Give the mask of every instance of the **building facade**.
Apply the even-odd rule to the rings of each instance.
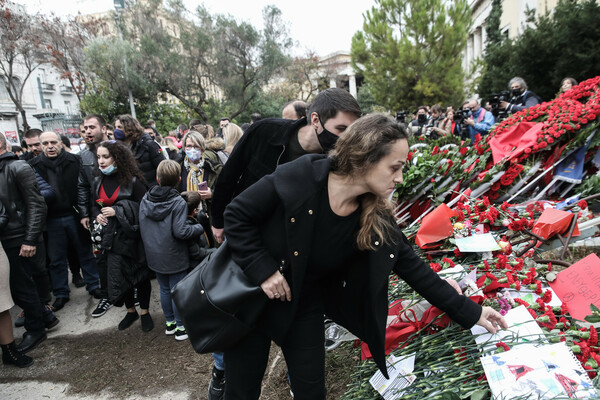
[[[13,78],[19,87],[23,87],[22,105],[26,112],[27,123],[32,128],[38,128],[44,130],[53,130],[60,134],[71,136],[73,142],[80,137],[78,127],[81,120],[78,98],[69,82],[60,78],[60,73],[50,64],[43,64],[34,70],[26,80],[27,69],[17,62],[14,66]],[[0,74],[0,131],[12,144],[19,144],[22,137],[23,123],[21,115],[10,98],[5,83],[7,79]],[[11,3],[11,8],[16,12],[26,12],[22,6]]]
[[[470,7],[472,11],[472,26],[467,39],[467,44],[463,54],[463,68],[469,80],[468,84],[478,76],[478,61],[482,59],[485,48],[487,44],[487,20],[492,9],[492,0],[471,0]],[[500,31],[509,38],[515,38],[522,34],[526,26],[527,20],[527,10],[535,10],[537,16],[552,12],[559,0],[502,0],[502,14],[500,20]]]

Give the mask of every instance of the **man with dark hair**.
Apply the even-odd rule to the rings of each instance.
[[[87,291],[95,297],[100,298],[98,291],[99,285],[99,276],[92,250],[91,242],[84,242],[79,233],[79,218],[76,214],[78,204],[78,183],[79,177],[82,172],[82,165],[79,157],[63,150],[58,133],[52,132],[44,132],[40,137],[43,153],[37,157],[31,160],[30,164],[37,172],[55,191],[56,197],[48,206],[48,213],[46,221],[48,234],[48,253],[50,260],[50,272],[53,288],[53,292],[56,298],[53,306],[56,311],[61,310],[69,300],[70,291],[68,283],[67,252],[69,240],[77,252]]]
[[[541,103],[541,98],[533,92],[528,90],[527,85],[524,79],[520,77],[515,77],[510,80],[509,85],[512,95],[510,102],[501,101],[499,105],[500,109],[506,110],[511,113],[515,113]]]
[[[311,153],[325,153],[331,150],[339,137],[362,113],[359,105],[356,100],[348,91],[338,88],[330,88],[319,93],[309,108],[307,117],[294,120],[268,118],[250,126],[235,147],[217,179],[213,196],[211,222],[214,237],[220,244],[224,239],[224,229],[223,212],[233,198],[264,176],[273,172],[278,165],[292,161],[303,155]],[[215,362],[209,387],[209,400],[222,399],[225,384],[222,354],[215,354]]]
[[[64,135],[60,135],[61,142],[65,150],[70,153],[72,152],[70,139],[66,136]]]
[[[219,123],[219,128],[216,130],[215,135],[216,137],[221,138],[223,137],[223,133],[222,131],[231,121],[229,117],[221,117]]]
[[[181,141],[183,137],[187,132],[188,128],[185,124],[179,124],[176,131],[177,135],[177,139]]]
[[[297,120],[306,116],[307,105],[306,102],[299,100],[293,100],[286,103],[283,108],[282,113],[282,118],[285,119]]]
[[[40,140],[39,138],[42,132],[41,129],[33,128],[26,131],[24,135],[24,140],[27,146],[27,150],[20,159],[28,161],[37,156],[42,152]]]
[[[10,268],[10,288],[14,300],[25,312],[24,325],[26,331],[18,348],[21,353],[25,353],[31,350],[47,338],[45,329],[50,329],[58,324],[58,320],[50,309],[44,307],[39,295],[32,275],[36,269],[37,258],[44,258],[42,233],[46,216],[46,205],[38,187],[33,169],[24,161],[20,160],[12,153],[7,151],[7,143],[5,137],[0,133],[0,200],[8,217],[8,224],[0,233],[0,240],[9,260]]]
[[[327,152],[332,149],[336,141],[349,125],[361,116],[361,111],[356,99],[345,90],[337,88],[331,88],[320,92],[308,110],[308,117],[294,121],[279,119],[267,119],[251,126],[237,144],[217,179],[213,197],[212,210],[213,221],[211,222],[218,241],[223,241],[223,212],[231,199],[264,176],[273,172],[278,165],[291,161],[305,154]]]
[[[252,113],[250,117],[250,124],[254,124],[256,122],[262,119],[262,117],[260,113]]]
[[[419,106],[416,115],[416,119],[411,122],[409,126],[413,135],[421,136],[424,132],[423,128],[427,125],[429,118],[427,111],[427,107],[423,106]]]

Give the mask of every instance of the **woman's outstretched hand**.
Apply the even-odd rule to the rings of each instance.
[[[270,300],[292,301],[291,290],[284,276],[278,271],[277,271],[261,284],[262,289]]]
[[[489,332],[493,334],[497,333],[498,327],[504,329],[508,328],[508,324],[506,322],[503,316],[492,308],[487,306],[484,306],[479,320],[476,324],[485,328]]]

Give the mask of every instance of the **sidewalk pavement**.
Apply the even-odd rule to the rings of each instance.
[[[98,318],[91,317],[91,313],[97,305],[99,300],[88,294],[85,288],[76,288],[71,284],[70,301],[56,314],[60,321],[58,325],[47,333],[49,339],[86,335],[95,332],[117,331],[117,326],[125,313],[125,308],[112,307],[106,314]],[[0,399],[23,400],[41,399],[58,400],[72,400],[76,399],[91,400],[104,400],[116,398],[109,392],[101,392],[94,395],[84,395],[80,394],[72,395],[67,394],[69,385],[62,382],[47,382],[32,380],[23,380],[15,381],[12,377],[8,378],[5,376],[15,372],[9,370],[10,366],[0,366]],[[155,330],[162,330],[164,322],[159,299],[159,290],[157,281],[152,279],[151,311],[155,324]],[[139,399],[162,399],[186,400],[190,399],[190,394],[186,392],[176,392],[169,391],[148,396],[124,397],[128,400]],[[26,329],[22,328],[14,328],[15,342],[19,342]],[[11,309],[13,325],[21,309],[16,306]],[[48,340],[40,344],[40,348],[49,344]],[[36,348],[31,355],[35,358]],[[24,373],[28,368],[20,370]],[[37,360],[38,367],[41,360]],[[135,329],[134,325],[130,329]]]

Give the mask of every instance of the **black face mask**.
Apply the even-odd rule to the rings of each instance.
[[[319,116],[319,120],[324,130],[320,133],[316,133],[319,143],[323,150],[323,152],[327,152],[334,148],[336,143],[339,138],[339,136],[332,133],[326,129],[324,125],[321,121]]]
[[[512,91],[512,95],[515,97],[517,97],[521,95],[522,93],[522,89],[513,89]]]

